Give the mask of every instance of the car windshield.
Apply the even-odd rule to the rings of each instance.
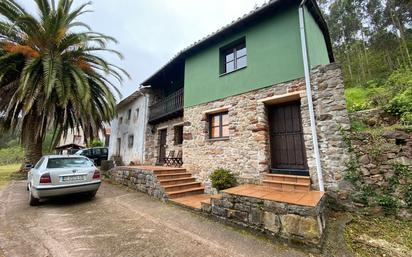
[[[50,159],[49,159],[47,164],[47,168],[79,168],[92,167],[93,163],[89,160],[85,158],[52,158]]]

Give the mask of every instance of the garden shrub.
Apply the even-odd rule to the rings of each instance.
[[[399,205],[399,203],[397,199],[392,196],[387,194],[382,194],[384,195],[380,195],[377,199],[378,204],[381,206],[386,214],[394,214],[398,211]]]
[[[234,175],[228,170],[227,170],[220,168],[216,170],[211,174],[210,178],[212,182],[212,186],[218,190],[223,190],[232,187],[236,185],[236,179]]]

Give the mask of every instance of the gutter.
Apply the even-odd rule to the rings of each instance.
[[[317,132],[313,103],[311,86],[310,69],[309,65],[307,45],[306,38],[306,33],[304,15],[304,6],[307,0],[303,0],[299,7],[299,16],[300,30],[302,51],[304,70],[307,97],[309,110],[311,127],[312,137],[312,141],[315,154],[316,168],[318,180],[319,188],[320,192],[324,192],[324,183],[320,157]]]

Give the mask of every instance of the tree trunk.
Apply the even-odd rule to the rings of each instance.
[[[37,139],[39,140],[34,140],[27,142],[24,143],[24,164],[30,164],[35,165],[42,156],[42,140],[40,139],[41,140]],[[34,131],[33,129],[34,133],[37,133]]]
[[[41,124],[43,123],[41,117],[33,113],[30,113],[24,117],[22,129],[22,136],[21,138],[25,153],[24,158],[24,164],[30,164],[35,165],[42,156],[42,147],[44,131],[44,126]]]

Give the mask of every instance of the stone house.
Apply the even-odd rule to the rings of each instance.
[[[241,183],[266,183],[263,178],[267,173],[306,176],[310,178],[311,188],[315,190],[337,192],[341,181],[346,156],[340,131],[349,127],[349,121],[345,105],[343,81],[340,68],[335,63],[328,28],[315,1],[277,0],[268,3],[195,43],[182,51],[141,84],[150,88],[148,124],[145,134],[145,164],[162,164],[162,160],[171,151],[183,151],[184,168],[195,176],[196,180],[205,184],[207,193],[211,190],[209,176],[217,167],[231,170]],[[297,188],[298,186],[285,184],[280,186]]]
[[[147,124],[148,110],[148,104],[149,98],[144,89],[139,89],[128,97],[121,101],[117,106],[117,116],[111,123],[111,130],[112,130],[109,147],[109,159],[119,158],[123,162],[126,164],[132,162],[136,164],[143,163],[145,151],[144,145],[145,137],[145,132]]]

